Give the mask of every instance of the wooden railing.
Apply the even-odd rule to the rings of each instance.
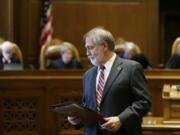
[[[64,71],[6,71],[8,72],[2,71],[0,73],[0,135],[14,135],[19,133],[19,132],[23,135],[27,134],[28,135],[54,135],[58,134],[69,135],[78,135],[82,134],[82,129],[76,131],[75,128],[68,124],[67,119],[53,112],[48,109],[48,105],[56,103],[70,100],[79,103],[81,102],[82,90],[83,89],[82,82],[82,76],[85,71],[81,70],[68,71],[62,70]],[[158,70],[152,70],[144,72],[147,79],[149,89],[152,102],[152,109],[151,109],[153,116],[158,116],[162,117],[163,104],[161,96],[162,90],[164,84],[180,84],[180,71]]]

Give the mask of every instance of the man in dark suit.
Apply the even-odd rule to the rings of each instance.
[[[85,135],[141,135],[142,133],[141,127],[142,117],[148,112],[151,105],[149,97],[145,78],[143,73],[143,69],[141,65],[134,61],[126,60],[119,58],[114,52],[114,38],[110,32],[102,28],[94,28],[88,32],[85,36],[85,46],[87,50],[87,55],[94,67],[88,70],[85,74],[83,80],[84,88],[83,99],[83,103],[82,105],[98,112],[102,116],[104,117],[105,123],[97,123],[91,126],[85,128]],[[68,117],[69,122],[74,125],[80,124],[80,119],[74,116],[75,117]]]

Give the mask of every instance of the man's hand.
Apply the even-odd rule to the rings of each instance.
[[[81,124],[80,123],[81,121],[79,117],[73,116],[68,116],[68,120],[70,124],[71,123],[73,125]]]
[[[101,126],[102,129],[112,132],[115,132],[119,130],[121,126],[122,125],[120,120],[119,117],[108,117],[103,119],[108,122],[106,122],[103,124]]]

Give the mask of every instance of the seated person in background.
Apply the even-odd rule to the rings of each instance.
[[[165,68],[170,69],[180,69],[180,37],[177,37],[172,46],[171,55],[171,56],[167,62]]]
[[[0,55],[0,69],[3,69],[4,64],[10,64],[19,63],[20,65],[20,61],[15,54],[15,49],[13,43],[12,43],[8,41],[4,42],[3,42],[1,46],[2,52]]]
[[[171,55],[173,55],[177,53],[180,53],[180,37],[177,37],[173,43],[171,51]]]
[[[60,58],[51,62],[48,66],[47,68],[50,69],[82,69],[82,66],[79,61],[76,57],[75,50],[73,50],[77,48],[73,47],[75,46],[67,42],[66,41],[60,51]]]
[[[125,49],[125,45],[126,41],[122,38],[117,38],[116,42],[115,43],[115,51],[118,56],[122,58],[123,58],[124,53]]]
[[[126,42],[125,45],[124,55],[123,56],[124,58],[136,61],[140,63],[144,69],[152,69],[152,66],[149,61],[144,55],[144,54],[141,53],[140,49],[135,43],[131,42]]]
[[[175,53],[175,54],[171,56],[166,64],[165,68],[168,69],[180,69],[180,53]]]

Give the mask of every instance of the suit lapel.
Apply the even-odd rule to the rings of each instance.
[[[96,80],[98,67],[95,67],[92,72],[93,72],[92,75],[91,79],[91,83],[89,84],[91,84],[90,88],[92,88],[92,94],[93,92],[92,97],[93,99],[92,100],[94,103],[96,109]]]
[[[103,100],[108,93],[111,87],[113,82],[119,74],[120,73],[122,69],[122,64],[121,66],[122,62],[118,56],[116,56],[116,58],[114,62],[108,77],[104,88],[103,96],[101,102],[102,105]]]

